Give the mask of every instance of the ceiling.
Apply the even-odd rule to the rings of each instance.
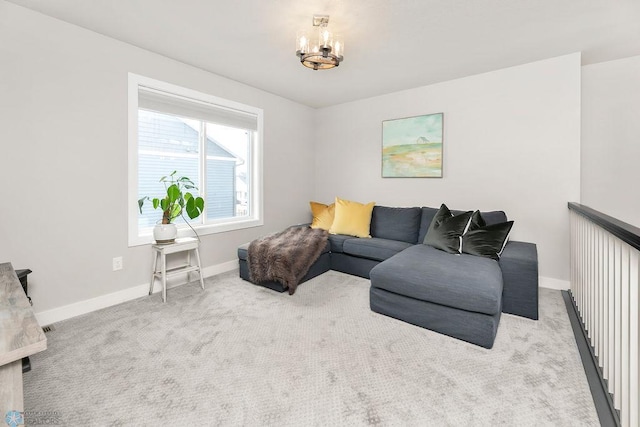
[[[235,0],[177,0],[173,1],[143,0],[8,0],[14,3],[113,38],[313,107],[322,107],[444,81],[580,51],[583,64],[591,64],[640,54],[640,1],[636,0]],[[297,30],[311,28],[312,14],[330,14],[330,30],[342,34],[345,42],[345,58],[339,67],[329,70],[313,71],[302,66],[295,55],[295,39]]]

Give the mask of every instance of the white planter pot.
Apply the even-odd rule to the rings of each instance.
[[[173,243],[177,235],[177,228],[175,224],[157,224],[154,228],[153,233],[156,243],[160,244],[164,244]]]

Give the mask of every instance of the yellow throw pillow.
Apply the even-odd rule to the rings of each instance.
[[[334,220],[335,204],[327,205],[320,203],[311,201],[310,205],[313,217],[311,228],[329,230]]]
[[[372,212],[375,202],[365,204],[341,199],[336,196],[335,205],[335,215],[333,223],[329,231],[332,234],[342,234],[365,238],[370,238],[370,227]]]

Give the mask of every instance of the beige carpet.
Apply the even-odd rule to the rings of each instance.
[[[332,271],[301,285],[295,295],[280,294],[248,283],[229,273],[206,280],[204,292],[194,283],[169,290],[166,305],[157,294],[56,324],[56,329],[48,334],[49,350],[32,357],[33,371],[25,375],[25,410],[57,413],[64,426],[203,426],[207,425],[338,426],[379,425],[415,426],[438,425],[469,426],[552,426],[598,425],[597,417],[560,292],[541,288],[539,322],[503,314],[493,350],[488,350],[371,312],[368,303],[369,281]]]

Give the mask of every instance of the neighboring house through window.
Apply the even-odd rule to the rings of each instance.
[[[200,235],[262,225],[261,164],[261,140],[262,110],[143,77],[129,74],[129,246],[150,243],[152,228],[161,217],[161,211],[153,209],[150,203],[146,204],[141,215],[138,210],[137,200],[142,196],[162,197],[166,189],[159,179],[175,170],[178,176],[188,176],[200,190],[195,192],[205,198],[205,213],[198,218],[188,221]],[[189,235],[189,229],[182,218],[175,221],[183,234]]]

